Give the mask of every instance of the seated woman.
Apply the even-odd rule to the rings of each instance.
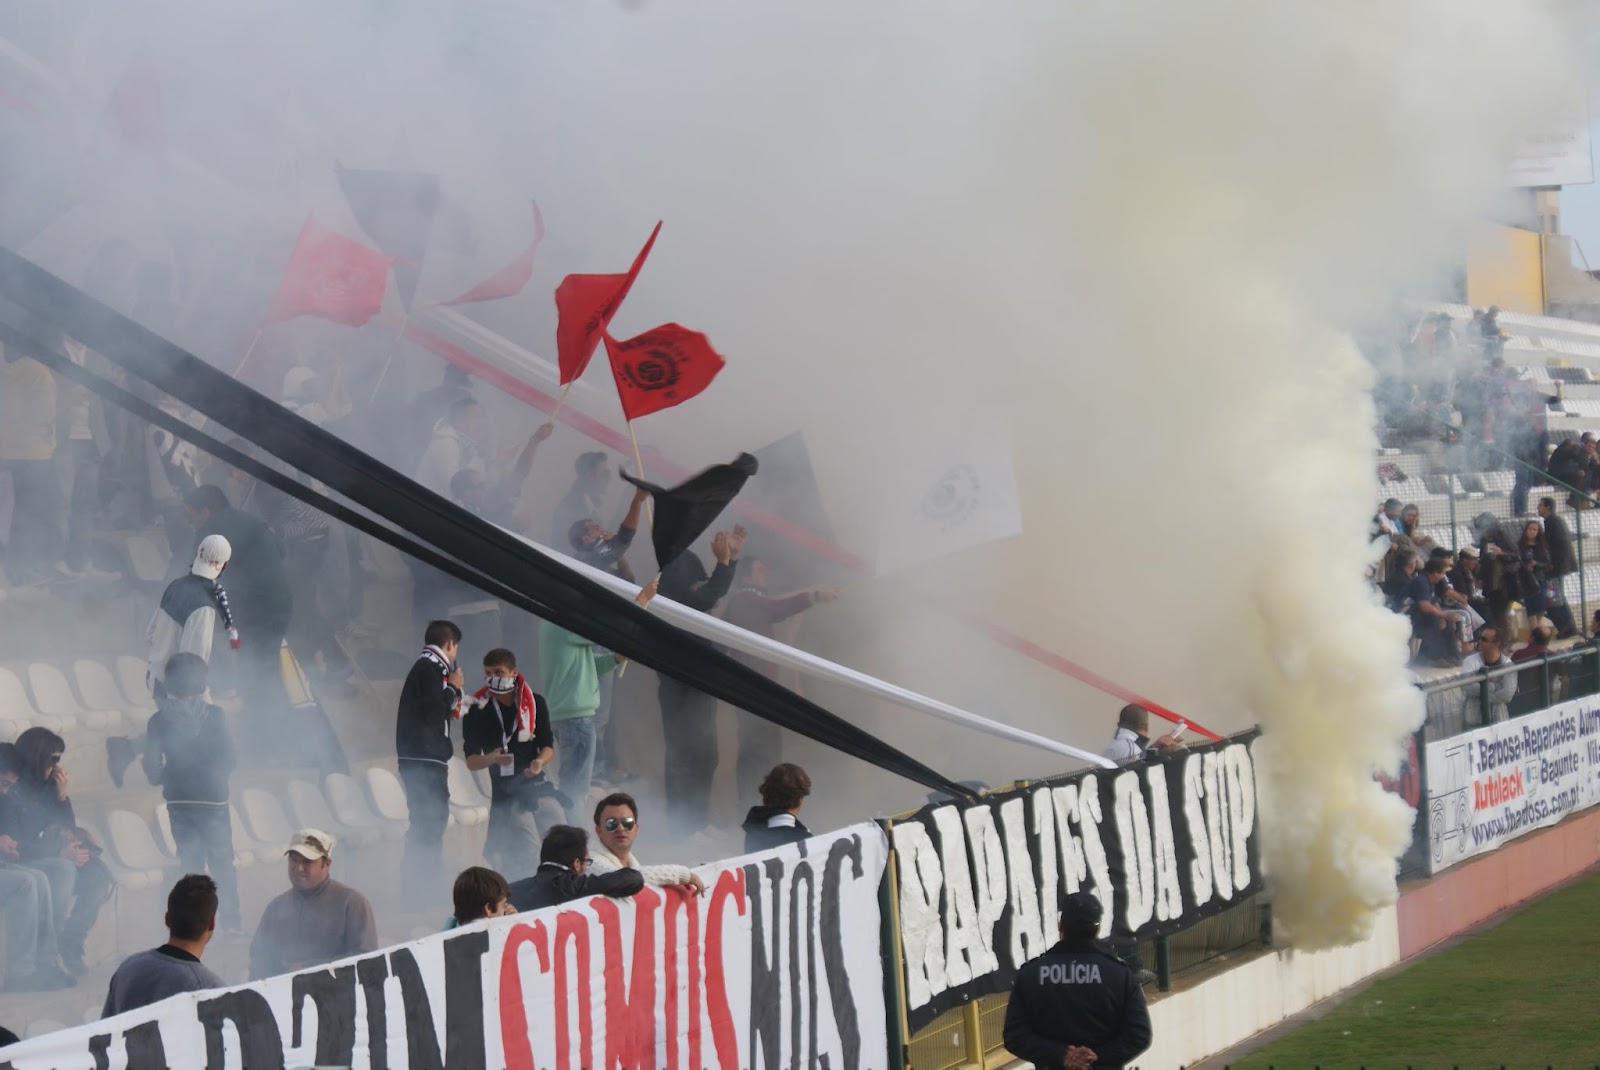
[[[85,971],[84,945],[100,911],[115,889],[115,881],[92,836],[77,825],[68,789],[68,774],[61,764],[66,744],[59,735],[40,726],[21,732],[14,745],[20,778],[7,797],[8,832],[17,842],[21,864],[44,873],[49,881],[58,924],[57,946],[64,965],[76,975]]]

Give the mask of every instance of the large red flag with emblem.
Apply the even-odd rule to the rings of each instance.
[[[556,341],[561,384],[566,385],[581,376],[614,315],[631,288],[663,225],[659,221],[626,274],[570,274],[563,279],[555,293],[558,316]]]
[[[544,236],[544,224],[538,204],[533,202],[534,234],[531,243],[517,258],[490,277],[459,296],[439,303],[446,306],[491,300],[517,295],[525,287],[532,274],[535,254]]]
[[[391,259],[376,250],[321,225],[313,217],[307,217],[266,318],[271,321],[287,320],[303,315],[316,315],[349,326],[362,326],[381,310]]]
[[[708,337],[673,322],[650,329],[630,339],[620,341],[606,334],[605,342],[625,416],[629,421],[676,405],[702,392],[722,369],[726,361],[711,347]]]

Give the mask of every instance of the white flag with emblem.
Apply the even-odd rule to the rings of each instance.
[[[998,427],[970,427],[941,434],[906,450],[885,476],[875,569],[880,576],[981,545],[1022,535],[1023,523],[1009,438]]]

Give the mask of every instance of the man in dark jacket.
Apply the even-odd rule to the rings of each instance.
[[[743,823],[746,854],[801,841],[810,837],[812,833],[797,817],[803,801],[811,792],[811,780],[802,768],[792,763],[781,763],[771,769],[759,786],[763,804],[751,808]]]
[[[442,840],[449,817],[448,762],[454,752],[449,729],[461,701],[464,678],[456,659],[462,632],[453,622],[441,620],[428,623],[424,637],[425,646],[404,681],[398,702],[396,732],[398,771],[407,800],[409,819],[402,865],[402,891],[409,904],[421,909],[438,898],[431,893],[443,874]]]
[[[1480,556],[1480,582],[1490,612],[1484,615],[1487,620],[1498,627],[1503,626],[1506,613],[1517,592],[1517,575],[1519,559],[1518,538],[1505,524],[1498,521],[1492,514],[1486,512],[1478,515],[1471,523]]]
[[[1545,613],[1557,627],[1557,638],[1567,638],[1577,634],[1577,625],[1563,594],[1561,578],[1579,571],[1572,535],[1563,518],[1558,515],[1553,498],[1545,497],[1538,502],[1537,512],[1542,521],[1550,558],[1551,595],[1546,605]]]
[[[664,727],[665,802],[669,820],[686,834],[701,830],[708,824],[711,779],[705,772],[717,767],[716,698],[658,673],[658,692]],[[658,588],[659,595],[702,612],[710,612],[731,587],[746,534],[742,525],[730,532],[720,531],[713,536],[711,546],[717,565],[709,575],[695,552],[686,551],[663,567]]]
[[[1044,1070],[1064,1067],[1068,1070],[1119,1070],[1151,1046],[1152,1031],[1144,996],[1132,969],[1096,945],[1103,910],[1098,899],[1088,892],[1075,892],[1063,899],[1060,921],[1060,943],[1018,969],[1002,1032],[1006,1050]]]
[[[765,561],[753,556],[744,561],[744,579],[729,600],[724,618],[727,623],[772,640],[777,625],[816,605],[837,600],[838,592],[832,588],[814,587],[784,595],[768,594],[769,573]],[[737,720],[739,748],[735,784],[741,793],[782,759],[782,733],[779,726],[741,710]],[[735,655],[773,680],[777,680],[777,667],[770,662],[747,655]]]
[[[292,601],[281,542],[259,518],[231,506],[221,488],[210,484],[196,488],[184,499],[190,522],[198,533],[222,535],[232,550],[228,563],[228,599],[241,634],[239,654],[239,690],[243,700],[250,748],[263,757],[282,753],[287,742],[282,737],[281,726],[291,706],[282,678],[280,650],[291,620]]]
[[[468,769],[490,771],[491,802],[484,856],[513,879],[533,869],[540,824],[551,827],[564,818],[564,808],[554,786],[545,771],[554,756],[550,713],[545,697],[533,691],[525,677],[518,671],[514,652],[498,647],[484,656],[485,686],[471,696],[462,724],[463,751]]]
[[[229,780],[237,759],[222,709],[206,701],[207,664],[194,653],[177,653],[168,662],[163,673],[166,683],[157,712],[151,717],[146,730],[143,765],[148,782],[163,789],[180,866],[188,875],[209,872],[215,881],[222,929],[238,932],[241,920],[229,811]]]
[[[622,898],[635,895],[645,886],[642,874],[637,869],[622,869],[599,876],[591,876],[585,872],[589,864],[587,832],[575,826],[555,825],[548,831],[541,847],[540,864],[535,876],[511,883],[510,903],[520,912],[539,909],[579,899],[600,895]]]

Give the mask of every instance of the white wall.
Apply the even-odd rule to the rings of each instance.
[[[1151,1011],[1155,1042],[1139,1063],[1140,1070],[1174,1070],[1224,1050],[1399,961],[1398,924],[1393,906],[1379,914],[1372,936],[1360,944],[1316,953],[1300,953],[1288,948],[1262,956],[1152,1004]]]

